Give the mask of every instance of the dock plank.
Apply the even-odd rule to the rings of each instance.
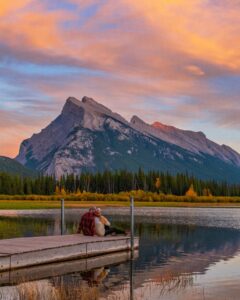
[[[7,284],[17,284],[31,280],[39,280],[51,277],[60,276],[76,272],[81,272],[88,271],[95,268],[105,267],[110,265],[115,264],[121,263],[131,259],[131,255],[129,251],[122,251],[120,252],[107,254],[95,257],[85,258],[81,259],[62,262],[40,265],[23,268],[19,269],[9,270],[2,272],[0,272],[0,285]],[[136,250],[134,256],[136,257],[138,256],[138,252]]]
[[[126,250],[130,250],[130,238],[126,236],[92,237],[77,234],[73,235],[49,236],[26,238],[17,238],[4,240],[0,240],[0,270],[4,270],[10,268],[20,268],[28,266],[43,264],[54,262],[99,255],[114,252]],[[138,248],[138,237],[135,240],[135,248]]]
[[[5,240],[0,240],[0,252],[3,253],[10,253],[8,254],[20,253],[28,251],[32,251],[48,249],[59,247],[69,246],[79,244],[93,243],[97,243],[109,241],[125,240],[129,238],[123,236],[119,237],[92,237],[80,235],[62,235],[60,236],[46,236],[42,237],[24,238],[17,238]]]

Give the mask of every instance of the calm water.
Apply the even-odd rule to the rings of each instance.
[[[76,262],[63,265],[62,269],[67,273],[50,277],[42,277],[32,283],[35,290],[40,289],[42,299],[48,299],[48,295],[60,287],[66,294],[67,299],[130,299],[131,287],[132,287],[133,299],[166,299],[170,300],[211,299],[240,299],[240,210],[236,209],[168,209],[139,209],[136,213],[136,231],[140,238],[140,248],[133,263],[123,257],[116,257],[116,261],[111,257],[105,259],[98,267],[82,273]],[[50,235],[60,234],[60,220],[59,215],[56,211],[47,214],[43,212],[27,214],[11,212],[11,217],[7,211],[4,216],[0,216],[0,239],[21,236]],[[124,228],[130,227],[126,209],[106,209],[105,213],[114,225]],[[17,285],[16,281],[12,286],[3,282],[0,291],[3,299],[16,299],[17,291],[23,288],[23,284]],[[66,233],[74,233],[78,224],[79,211],[69,210],[66,215]],[[82,298],[73,293],[77,287],[86,292],[87,296],[82,292]],[[133,275],[132,286],[130,284],[130,278],[131,270]]]

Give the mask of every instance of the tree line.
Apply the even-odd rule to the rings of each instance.
[[[113,193],[126,192],[134,190],[140,190],[182,196],[180,195],[207,196],[240,196],[240,184],[230,184],[226,182],[218,182],[214,180],[202,180],[188,174],[180,174],[172,175],[168,173],[163,173],[156,171],[145,172],[139,168],[138,172],[132,172],[124,170],[114,171],[107,171],[100,173],[83,173],[79,175],[66,175],[58,179],[53,176],[40,176],[36,178],[23,177],[0,172],[0,194],[11,195],[32,195],[30,194],[43,195],[66,194],[87,192],[107,194]]]

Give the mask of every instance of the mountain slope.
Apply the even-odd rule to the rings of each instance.
[[[54,174],[58,177],[67,173],[73,173],[77,174],[84,171],[90,171],[94,172],[98,171],[120,169],[136,170],[140,167],[146,170],[157,169],[174,173],[187,171],[201,178],[214,178],[220,180],[240,181],[240,169],[236,163],[229,160],[224,159],[220,156],[190,150],[165,140],[157,135],[148,130],[141,128],[133,119],[130,124],[122,117],[90,98],[85,97],[80,101],[70,96],[67,100],[60,115],[48,126],[39,133],[24,141],[21,145],[19,154],[16,159],[21,163],[28,167],[33,168],[48,174]]]
[[[25,177],[36,176],[37,172],[36,172],[25,167],[21,164],[15,160],[4,156],[0,156],[0,172],[9,173],[9,174],[18,175]]]
[[[225,145],[220,145],[206,138],[205,134],[202,132],[196,132],[188,130],[184,130],[171,126],[165,125],[159,122],[156,122],[151,125],[148,124],[136,116],[132,116],[131,122],[136,129],[160,139],[165,141],[179,146],[194,153],[201,155],[202,154],[206,154],[220,159],[226,162],[240,167],[240,154],[235,151],[229,147]]]

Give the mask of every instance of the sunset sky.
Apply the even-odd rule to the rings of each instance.
[[[228,144],[240,152],[240,0],[84,0],[16,0],[12,1],[0,0],[0,155],[16,157],[21,141],[38,132],[59,114],[67,97],[74,96],[79,99],[86,95],[93,98],[129,119],[134,114],[151,123],[158,121],[181,128],[204,132],[211,139],[221,144]]]

